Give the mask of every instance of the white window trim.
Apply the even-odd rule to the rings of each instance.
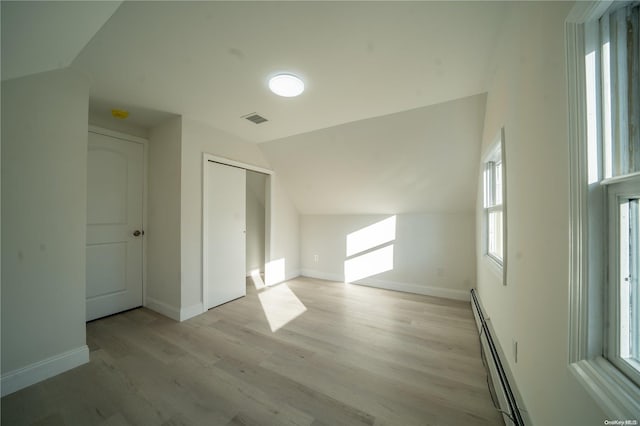
[[[600,324],[590,323],[589,309],[595,302],[589,298],[589,249],[587,205],[588,199],[588,189],[586,183],[588,179],[586,92],[585,77],[585,28],[590,22],[597,21],[611,5],[611,1],[577,2],[567,18],[565,26],[565,37],[568,91],[568,134],[570,154],[570,222],[569,305],[569,368],[581,384],[611,419],[636,419],[640,410],[640,388],[623,374],[612,364],[602,356],[602,343],[598,344],[598,336],[594,338],[594,334],[602,333],[604,316],[599,312]],[[599,345],[600,353],[596,353]]]
[[[502,166],[502,221],[503,256],[501,261],[489,253],[488,228],[488,221],[487,208],[483,199],[482,249],[486,263],[493,272],[500,278],[503,285],[507,285],[507,222],[507,168],[505,138],[505,130],[502,126],[498,133],[482,157],[483,189],[483,197],[486,197],[486,191],[484,174],[487,163],[494,160],[498,149],[500,152],[500,159]]]

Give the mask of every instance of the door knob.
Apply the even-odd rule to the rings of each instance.
[[[137,237],[141,235],[144,235],[144,231],[136,230],[133,232],[133,236]]]

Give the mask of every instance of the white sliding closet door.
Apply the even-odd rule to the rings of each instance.
[[[246,236],[245,232],[246,220],[246,173],[244,169],[213,162],[208,160],[205,165],[204,208],[204,240],[205,246],[204,257],[204,275],[206,290],[205,308],[209,309],[246,295],[245,277],[246,273]]]

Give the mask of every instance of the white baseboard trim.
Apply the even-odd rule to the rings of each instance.
[[[403,283],[385,280],[375,279],[363,279],[351,284],[361,285],[378,288],[403,292],[444,298],[465,301],[470,301],[470,293],[464,290],[452,289],[438,287],[434,287],[408,283]],[[327,273],[313,270],[303,269],[301,272],[303,276],[313,278],[340,282],[344,282],[344,277],[338,274]]]
[[[147,295],[144,305],[147,308],[170,318],[176,321],[181,322],[181,313],[180,309],[178,309],[165,303],[155,299],[148,296]]]
[[[293,270],[289,271],[285,271],[285,274],[282,280],[280,281],[269,283],[267,284],[265,280],[265,285],[268,287],[277,285],[296,278],[300,276],[301,276],[300,270]]]
[[[201,302],[199,302],[191,306],[183,308],[181,308],[180,313],[180,321],[184,321],[201,314],[204,312],[203,305]]]
[[[340,282],[344,282],[344,276],[337,274],[328,273],[320,271],[307,269],[301,269],[301,276],[312,278],[324,280]]]
[[[2,397],[27,387],[74,368],[89,362],[89,350],[87,344],[83,346],[70,350],[4,374],[0,377],[0,393]]]
[[[298,268],[297,270],[293,270],[286,272],[285,277],[285,281],[291,280],[300,276],[301,274],[301,272]]]
[[[403,283],[384,280],[372,279],[364,279],[351,284],[368,286],[385,289],[430,296],[465,301],[470,301],[470,293],[464,290],[452,289],[407,283]]]

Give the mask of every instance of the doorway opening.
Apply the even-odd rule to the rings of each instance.
[[[246,275],[252,279],[256,287],[264,287],[266,236],[266,191],[268,175],[250,170],[247,170],[246,175]]]

